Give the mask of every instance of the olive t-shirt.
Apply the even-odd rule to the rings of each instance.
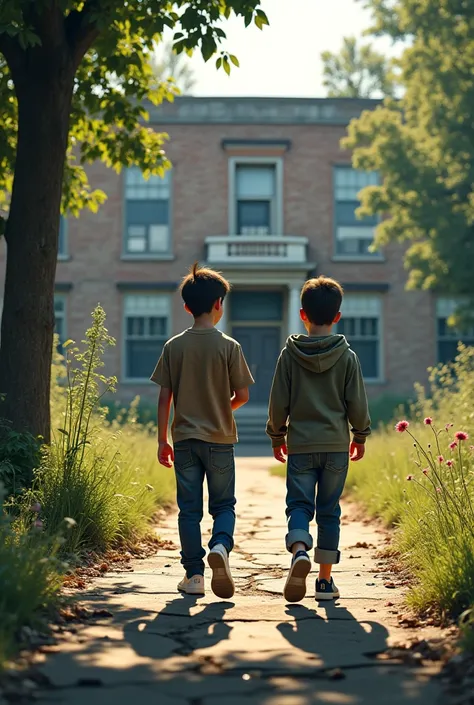
[[[230,444],[237,442],[237,433],[231,405],[231,397],[235,390],[245,388],[254,383],[239,343],[216,329],[195,329],[191,328],[169,340],[164,347],[163,352],[151,377],[153,382],[172,391],[174,406],[174,418],[172,426],[173,442],[189,439],[196,439],[215,443]]]

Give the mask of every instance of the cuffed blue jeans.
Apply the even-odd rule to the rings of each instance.
[[[178,441],[174,446],[175,459],[174,464],[177,486],[177,501],[179,509],[179,517],[178,521],[181,547],[181,562],[185,569],[187,577],[204,573],[204,561],[205,551],[202,546],[200,522],[203,516],[203,483],[206,476],[209,496],[209,511],[214,521],[212,535],[209,544],[210,550],[217,544],[223,544],[229,553],[234,547],[233,537],[235,525],[235,469],[233,445],[215,444],[199,440]]]
[[[310,524],[315,514],[318,532],[317,541],[314,557],[316,563],[331,564],[339,563],[340,558],[339,545],[341,509],[339,503],[347,475],[349,460],[349,452],[334,452],[330,453],[289,454],[287,469],[287,505],[288,533],[286,537],[286,545],[289,552],[294,543],[302,542],[309,551],[313,546],[313,540],[309,530]]]

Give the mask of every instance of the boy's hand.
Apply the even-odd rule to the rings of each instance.
[[[282,463],[286,463],[288,453],[286,444],[283,444],[283,445],[276,447],[273,448],[273,452],[274,458],[278,461]]]
[[[365,444],[357,443],[353,441],[350,446],[350,460],[356,462],[363,458],[365,453]]]
[[[174,461],[174,451],[172,446],[167,442],[159,442],[157,455],[159,463],[164,466],[170,468]]]

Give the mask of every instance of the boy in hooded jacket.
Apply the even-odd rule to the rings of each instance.
[[[370,432],[370,416],[360,362],[343,335],[332,334],[332,327],[340,321],[343,289],[335,280],[321,276],[305,283],[302,290],[300,316],[309,335],[291,335],[278,359],[270,397],[267,433],[271,439],[275,459],[283,463],[287,460],[287,485],[286,512],[288,523],[286,546],[293,556],[284,591],[287,602],[298,602],[306,595],[306,578],[311,569],[311,562],[307,552],[314,546],[309,527],[315,513],[318,532],[314,560],[320,567],[315,589],[316,600],[329,600],[338,598],[340,594],[331,575],[333,565],[339,563],[340,499],[345,483],[350,459],[357,462],[364,456],[366,439]]]

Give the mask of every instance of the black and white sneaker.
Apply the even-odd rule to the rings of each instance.
[[[293,557],[289,572],[284,589],[284,597],[286,601],[291,603],[300,601],[306,596],[306,578],[311,569],[311,561],[306,551],[300,550]]]
[[[315,600],[331,600],[336,599],[340,597],[340,593],[334,582],[333,578],[331,577],[330,581],[323,579],[317,579],[315,589]]]

